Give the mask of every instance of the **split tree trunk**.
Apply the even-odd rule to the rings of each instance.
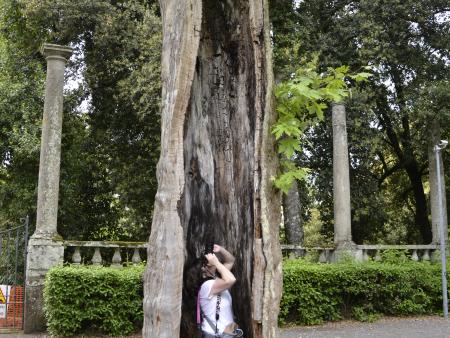
[[[148,250],[148,264],[145,276],[143,337],[195,337],[195,305],[200,279],[199,261],[206,243],[213,241],[224,246],[236,256],[236,263],[233,271],[238,280],[232,289],[234,312],[247,337],[278,337],[277,320],[281,289],[281,252],[278,239],[278,228],[280,220],[280,194],[273,189],[270,178],[276,174],[277,158],[270,128],[273,122],[271,61],[267,5],[265,0],[196,1],[192,0],[160,0],[163,23],[163,43],[162,66],[163,92],[161,155],[158,167],[158,189]]]

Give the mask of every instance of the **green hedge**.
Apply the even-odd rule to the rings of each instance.
[[[280,323],[290,322],[309,325],[321,323],[330,320],[338,320],[344,318],[353,318],[364,321],[370,321],[381,315],[401,315],[432,314],[439,313],[442,307],[441,274],[440,265],[433,265],[425,263],[409,262],[398,264],[369,263],[315,264],[300,260],[288,260],[283,263],[283,294],[281,302]]]
[[[140,266],[119,269],[106,267],[78,266],[62,266],[51,269],[46,276],[44,291],[44,309],[47,320],[48,330],[52,335],[70,336],[88,329],[96,328],[110,335],[124,335],[134,332],[142,326],[143,316],[142,304],[143,296],[143,285],[142,278],[144,267]]]
[[[281,302],[280,324],[291,323],[310,325],[345,318],[353,318],[365,321],[371,321],[379,315],[400,315],[433,314],[441,312],[442,302],[440,264],[405,262],[398,264],[368,263],[316,264],[298,260],[286,260],[283,265],[283,294]],[[49,332],[54,335],[68,336],[85,331],[93,327],[111,335],[126,335],[141,328],[143,319],[142,306],[143,295],[142,284],[143,266],[118,269],[102,267],[67,266],[54,268],[47,274],[44,291],[45,310],[47,318]]]

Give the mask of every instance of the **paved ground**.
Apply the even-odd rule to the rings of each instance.
[[[441,317],[433,316],[425,317],[393,318],[387,318],[381,319],[374,323],[364,323],[352,321],[344,321],[317,326],[305,327],[286,328],[281,330],[281,338],[362,338],[366,337],[389,338],[450,338],[450,319],[446,320]],[[15,333],[4,334],[0,332],[0,338],[50,338],[46,335],[27,335]],[[127,338],[134,338],[140,336],[130,336]],[[84,336],[85,337],[93,338],[93,336]],[[82,338],[83,336],[76,336]]]
[[[352,338],[371,337],[384,338],[450,338],[450,319],[446,320],[444,318],[435,316],[429,316],[427,317],[395,318],[387,318],[381,319],[373,323],[364,323],[352,321],[344,321],[317,326],[305,327],[300,327],[282,330],[281,338]]]

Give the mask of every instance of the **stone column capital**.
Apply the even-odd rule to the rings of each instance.
[[[41,48],[41,53],[45,56],[47,60],[55,59],[60,60],[67,62],[70,57],[72,54],[73,50],[71,47],[54,44],[44,43]]]

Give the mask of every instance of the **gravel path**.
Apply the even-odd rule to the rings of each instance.
[[[329,323],[320,326],[298,327],[286,329],[282,329],[281,338],[357,338],[366,337],[389,338],[450,338],[450,320],[435,316],[427,316],[425,317],[391,318],[384,318],[379,320],[374,323],[364,323],[352,321],[344,321],[333,323]]]
[[[281,329],[281,333],[280,338],[362,338],[366,337],[375,338],[450,338],[450,321],[437,316],[423,316],[419,317],[398,318],[394,317],[380,319],[374,323],[365,323],[353,321],[343,321],[316,326],[287,328]],[[0,331],[0,338],[51,338],[47,335],[26,334],[11,333],[7,334]],[[96,336],[80,336],[73,337],[76,338],[93,338]],[[140,336],[136,335],[134,336],[129,336],[126,338],[137,338]]]

